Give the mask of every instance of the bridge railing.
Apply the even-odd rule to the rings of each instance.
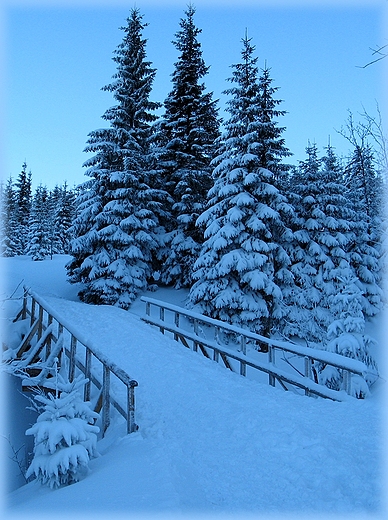
[[[59,364],[66,366],[68,380],[72,382],[77,372],[83,374],[87,380],[84,390],[84,400],[89,401],[91,397],[92,385],[97,389],[97,396],[95,411],[101,414],[103,436],[110,423],[110,410],[112,406],[125,418],[127,427],[127,434],[138,430],[135,421],[135,388],[139,384],[95,347],[88,338],[84,338],[81,332],[63,318],[42,298],[30,289],[24,288],[23,304],[14,321],[21,320],[29,320],[29,329],[17,350],[16,359],[12,360],[16,367],[27,372],[31,376],[23,381],[23,385],[27,387],[40,386],[49,390],[53,389],[55,379],[51,376],[54,365],[55,359],[59,359]],[[126,396],[124,405],[115,395],[122,394],[124,389]],[[123,384],[125,388],[119,388]],[[66,360],[61,357],[66,356]]]
[[[304,390],[305,395],[314,395],[338,401],[346,400],[352,393],[352,375],[364,376],[368,369],[364,363],[338,354],[302,346],[293,343],[274,340],[232,325],[153,298],[143,297],[141,299],[146,305],[146,314],[142,319],[146,322],[158,327],[163,334],[167,332],[171,333],[175,339],[194,351],[198,351],[217,362],[222,361],[225,367],[235,371],[231,363],[239,365],[239,375],[246,376],[247,366],[268,374],[268,383],[274,387],[277,381],[287,391],[286,383]],[[339,391],[331,389],[319,383],[315,366],[317,362],[332,366],[343,372],[344,390]],[[279,353],[288,353],[302,360],[302,370],[295,373],[280,368],[275,364]],[[220,339],[223,333],[226,337],[231,335],[237,340],[237,348],[233,349],[221,344]],[[258,359],[256,354],[254,358],[247,355],[247,343],[254,345],[254,349],[267,355],[267,360]]]

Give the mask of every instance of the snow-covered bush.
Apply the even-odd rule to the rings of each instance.
[[[91,409],[89,403],[82,400],[80,389],[88,381],[81,375],[71,383],[65,381],[58,373],[56,394],[39,394],[35,396],[35,400],[44,405],[44,411],[39,416],[36,423],[26,431],[26,435],[35,435],[34,457],[27,471],[26,477],[28,478],[33,475],[42,483],[54,488],[76,482],[87,473],[89,460],[98,455],[96,447],[98,427],[92,424],[99,415]]]
[[[333,352],[361,361],[369,368],[365,378],[355,374],[352,375],[351,384],[352,395],[358,398],[364,398],[369,392],[369,388],[378,377],[377,365],[370,352],[370,348],[375,344],[375,340],[365,333],[365,321],[362,309],[362,294],[357,284],[357,280],[349,271],[341,277],[342,286],[340,291],[331,298],[332,309],[336,319],[328,327],[327,335],[328,343],[326,349]],[[320,382],[331,388],[338,390],[343,389],[344,383],[342,370],[328,366],[321,366],[320,371]]]

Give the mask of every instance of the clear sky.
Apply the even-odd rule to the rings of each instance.
[[[3,179],[17,177],[25,160],[32,171],[34,186],[41,182],[51,188],[66,181],[72,186],[86,180],[82,166],[88,155],[83,152],[89,131],[106,126],[101,116],[115,101],[111,93],[101,91],[101,87],[109,83],[114,72],[113,51],[121,41],[124,33],[118,28],[125,24],[131,8],[138,7],[149,25],[143,33],[147,40],[147,58],[157,70],[151,100],[163,102],[171,88],[170,78],[178,54],[172,42],[189,0],[138,0],[134,1],[106,0],[31,1],[3,0],[1,8],[3,75],[1,108],[4,113],[1,166]],[[369,113],[375,114],[376,100],[385,114],[387,106],[385,97],[388,59],[365,68],[360,68],[372,59],[371,47],[387,44],[387,0],[356,0],[316,1],[286,0],[228,1],[196,0],[195,24],[203,31],[199,37],[205,62],[212,67],[204,82],[218,100],[222,113],[227,97],[221,93],[230,85],[226,80],[231,74],[231,65],[240,61],[241,41],[246,29],[256,48],[260,68],[267,62],[276,86],[280,87],[276,96],[284,101],[280,107],[289,113],[279,122],[288,128],[284,135],[287,145],[294,154],[291,163],[303,159],[308,140],[316,142],[321,151],[326,146],[329,138],[339,154],[347,154],[349,143],[335,132],[345,124],[349,109],[356,115],[364,106]]]

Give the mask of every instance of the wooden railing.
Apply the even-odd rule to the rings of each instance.
[[[205,316],[165,302],[146,297],[140,298],[146,305],[146,315],[142,318],[145,322],[157,326],[163,334],[167,332],[171,333],[175,339],[194,351],[198,351],[217,362],[221,359],[226,368],[233,370],[231,359],[236,361],[240,366],[239,374],[246,376],[247,366],[268,374],[268,381],[271,386],[275,386],[276,380],[287,391],[286,383],[304,390],[305,395],[314,395],[338,401],[346,400],[352,392],[352,373],[364,377],[367,370],[366,365],[360,361],[336,354],[298,345],[293,343],[273,340],[238,327]],[[331,389],[319,383],[317,373],[313,364],[317,362],[332,366],[342,370],[344,383],[344,390],[339,391]],[[279,368],[276,364],[276,360],[278,352],[291,354],[302,359],[303,372],[298,371],[294,373]],[[238,343],[238,347],[234,350],[219,343],[221,332],[234,337]],[[267,362],[258,359],[258,355],[253,358],[247,356],[247,343],[252,344],[254,349],[268,355]],[[199,335],[201,326],[213,334],[213,339]],[[185,328],[182,327],[182,318],[186,318]],[[189,325],[192,330],[187,330]],[[167,320],[167,312],[170,316]],[[209,351],[213,351],[212,357]]]
[[[77,371],[83,374],[87,380],[84,390],[84,400],[89,401],[91,397],[91,384],[97,389],[97,396],[95,410],[101,414],[103,437],[110,422],[110,409],[111,405],[125,418],[127,427],[127,434],[138,430],[135,421],[135,399],[134,390],[138,383],[134,380],[123,370],[111,361],[93,345],[87,338],[83,338],[81,333],[68,323],[38,295],[24,287],[23,306],[14,321],[29,319],[29,331],[24,337],[17,351],[16,358],[13,362],[16,368],[31,375],[22,382],[25,387],[41,387],[52,391],[56,379],[52,375],[54,365],[59,359],[59,366],[65,364],[69,381],[73,381]],[[112,381],[114,377],[116,386],[125,385],[126,403],[123,407],[112,391]],[[63,354],[68,359],[63,359]]]

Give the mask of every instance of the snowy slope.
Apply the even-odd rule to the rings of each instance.
[[[252,514],[256,517],[291,516],[314,518],[333,514],[340,518],[383,518],[386,510],[383,495],[383,424],[381,418],[381,396],[376,394],[368,400],[340,403],[298,396],[239,376],[172,341],[141,321],[138,315],[115,308],[90,306],[77,302],[76,288],[66,284],[63,266],[66,257],[56,257],[53,261],[33,262],[28,258],[0,259],[8,282],[2,293],[9,294],[22,278],[52,306],[93,340],[94,344],[140,383],[135,395],[139,432],[126,436],[122,420],[115,421],[108,436],[98,444],[101,457],[92,460],[88,477],[79,483],[54,491],[40,487],[34,481],[6,496],[7,515],[41,519],[46,514],[65,517],[89,513],[93,515],[135,517],[139,514],[161,515],[217,514],[238,516]]]

